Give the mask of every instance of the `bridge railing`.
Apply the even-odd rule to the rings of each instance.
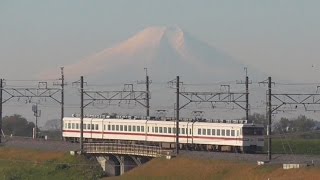
[[[85,153],[94,154],[105,154],[103,153],[110,154],[120,154],[133,155],[142,156],[155,157],[159,157],[168,155],[172,151],[164,150],[161,147],[155,146],[138,145],[134,144],[127,144],[107,143],[84,143],[84,151]]]

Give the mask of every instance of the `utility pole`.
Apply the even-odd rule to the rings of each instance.
[[[176,153],[179,154],[179,109],[180,111],[179,102],[179,94],[180,96],[179,88],[179,84],[180,84],[179,80],[179,76],[177,76],[176,81],[176,92],[177,90],[176,95]]]
[[[249,118],[249,78],[246,74],[246,83],[245,81],[246,85],[246,119],[248,122]]]
[[[246,87],[246,119],[248,122],[249,118],[249,80],[247,67],[243,68],[245,69],[246,77],[246,83],[245,81]]]
[[[245,82],[241,81],[237,81],[237,84],[245,84],[246,88],[246,104],[245,108],[246,114],[246,120],[249,120],[249,84],[252,84],[252,82],[249,82],[248,71],[246,66],[244,69],[245,70],[246,78],[245,77]]]
[[[34,112],[35,120],[35,126],[34,135],[34,139],[37,139],[38,137],[38,117],[42,116],[41,115],[41,110],[38,109],[38,103],[36,103],[36,104],[32,106],[32,111]]]
[[[3,79],[0,78],[0,132],[1,130],[0,134],[1,132],[0,137],[0,144],[2,141],[1,142],[2,138],[1,140],[2,131],[2,103],[3,105],[2,100],[2,95],[3,83]]]
[[[149,77],[147,72],[147,68],[145,68],[146,72],[146,91],[147,95],[146,93],[147,97],[145,98],[147,98],[146,102],[146,106],[147,110],[146,111],[146,115],[149,116],[150,114],[149,115],[150,111],[150,107],[149,100],[150,95],[149,92],[150,94],[149,89]]]
[[[80,110],[81,108],[80,115],[81,116],[80,119],[81,120],[80,127],[80,132],[81,130],[80,135],[81,133],[80,138],[80,148],[82,154],[83,152],[83,120],[84,114],[83,109],[84,111],[84,104],[83,106],[84,102],[83,93],[84,92],[83,88],[84,80],[83,82],[83,77],[82,75],[80,80],[81,86],[81,105]]]
[[[271,77],[268,77],[268,127],[267,131],[268,139],[268,160],[270,161],[272,157],[271,139],[271,127],[272,109],[272,105],[271,101],[272,95],[271,89],[272,85]]]
[[[61,67],[61,123],[60,121],[61,125],[61,140],[63,140],[63,126],[64,110],[64,70],[63,72],[64,68],[65,67]]]
[[[144,68],[146,76],[145,79],[146,77],[145,81],[137,81],[137,84],[146,84],[146,90],[143,92],[141,92],[145,95],[145,99],[142,100],[146,102],[144,103],[142,103],[135,100],[137,102],[146,108],[146,115],[147,117],[150,116],[150,93],[149,88],[151,82],[153,82],[149,80],[148,71],[148,69],[146,68]],[[138,92],[136,91],[132,93]],[[121,98],[119,99],[122,99],[122,95]],[[126,91],[125,89],[124,91]],[[125,95],[124,97],[126,97]],[[132,90],[133,92],[133,89]],[[133,99],[134,101],[134,98]]]

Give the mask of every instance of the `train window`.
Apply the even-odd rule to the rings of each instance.
[[[239,136],[239,130],[237,130],[237,136]]]
[[[67,124],[66,122],[64,128],[66,129],[67,128]]]
[[[127,125],[124,125],[124,131],[127,131]]]
[[[217,129],[217,136],[220,136],[220,129]]]
[[[201,135],[201,129],[198,129],[198,135]]]
[[[112,125],[112,131],[115,131],[115,125]]]
[[[91,128],[90,124],[87,124],[87,129],[90,130],[90,126]]]
[[[91,129],[94,130],[94,124],[91,124]]]
[[[158,133],[158,127],[155,127],[155,133]]]
[[[205,135],[206,135],[206,129],[202,129],[202,134]]]
[[[141,126],[141,132],[144,132],[144,126]]]
[[[168,132],[170,135],[172,131],[171,130],[173,129],[169,128],[168,127]]]
[[[192,129],[190,127],[189,131],[190,129],[190,133],[188,134],[192,134]]]
[[[86,129],[86,124],[83,124],[83,129]]]
[[[167,133],[167,127],[164,127],[164,133]]]
[[[180,129],[182,130],[181,134],[185,134],[185,128]]]
[[[152,131],[154,134],[154,127],[152,127]]]
[[[123,125],[120,125],[120,131],[123,131]]]
[[[119,125],[116,125],[116,131],[119,131]]]
[[[128,131],[131,131],[131,127],[132,126],[128,125]]]
[[[136,131],[136,126],[132,126],[132,131]]]
[[[263,128],[253,127],[244,127],[243,130],[243,135],[263,135]]]
[[[97,124],[95,124],[95,130],[99,130],[99,125]]]
[[[235,130],[231,130],[231,136],[235,136]]]
[[[225,131],[226,130],[222,129],[221,134],[221,136],[225,136]]]
[[[72,127],[70,128],[75,129],[75,125],[76,124],[72,123]]]
[[[150,128],[148,127],[147,126],[147,131],[150,132]]]
[[[226,130],[226,136],[230,136],[230,130]]]
[[[207,129],[207,135],[211,135],[211,129]]]
[[[76,129],[79,129],[79,123],[76,123]]]
[[[160,127],[159,128],[159,133],[162,133],[162,129],[164,128]]]
[[[137,132],[140,132],[140,126],[137,126]]]
[[[111,129],[111,125],[109,123],[108,128],[109,132]]]
[[[175,134],[176,132],[176,128],[173,128],[172,133]]]
[[[212,135],[215,135],[215,129],[212,129]]]
[[[68,129],[71,129],[71,123],[68,123]]]

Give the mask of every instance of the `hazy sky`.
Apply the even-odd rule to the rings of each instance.
[[[148,26],[169,25],[177,25],[202,40],[230,54],[236,59],[273,76],[294,81],[317,81],[320,76],[320,10],[320,0],[269,0],[265,1],[251,0],[225,0],[221,1],[207,0],[198,1],[192,0],[129,0],[125,1],[117,0],[113,1],[109,0],[92,1],[84,0],[58,0],[52,1],[38,0],[22,1],[0,0],[0,77],[7,79],[17,79],[34,78],[44,70],[57,67],[57,77],[60,66],[78,61],[127,38]]]

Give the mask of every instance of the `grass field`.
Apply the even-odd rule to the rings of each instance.
[[[98,179],[102,174],[100,167],[95,164],[86,158],[82,156],[71,156],[67,154],[59,152],[47,152],[41,151],[25,150],[9,149],[0,147],[0,179],[7,180],[33,179],[42,180],[40,179],[49,180],[62,180],[67,179],[69,180],[74,179],[78,180],[85,179],[83,180],[92,179]]]
[[[320,140],[318,139],[288,139],[284,140],[278,139],[273,139],[272,142],[272,149],[273,153],[278,153],[282,154],[285,153],[290,154],[291,152],[290,148],[291,148],[293,153],[296,154],[301,154],[316,155],[320,155]],[[264,146],[267,147],[267,145]]]
[[[206,179],[214,180],[229,179],[246,180],[257,179],[284,180],[291,179],[289,180],[320,179],[320,167],[309,167],[301,169],[285,170],[279,165],[258,166],[253,164],[238,162],[196,159],[197,158],[178,157],[171,160],[167,160],[163,158],[154,159],[146,164],[127,173],[120,177],[114,177],[110,179],[118,180],[130,180],[134,179],[139,180],[145,179],[146,180],[158,180],[162,179],[175,180],[179,179],[188,180],[208,180]]]

